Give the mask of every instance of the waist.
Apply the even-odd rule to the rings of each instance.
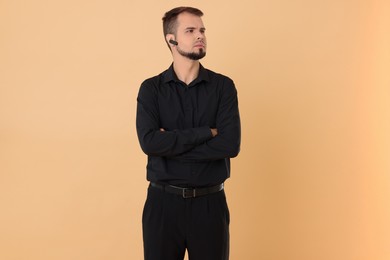
[[[153,182],[150,182],[150,186],[154,188],[158,189],[164,192],[170,193],[182,196],[184,198],[194,198],[222,191],[224,188],[224,183],[208,187],[191,188],[185,187],[180,187],[172,185],[166,185]]]

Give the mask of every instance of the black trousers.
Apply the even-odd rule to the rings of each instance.
[[[149,187],[147,198],[144,208],[142,220],[143,228],[144,252],[145,260],[183,260],[187,248],[189,260],[229,260],[229,225],[230,219],[229,212],[224,191],[222,191],[200,197],[186,199],[178,195],[165,192],[153,187]]]

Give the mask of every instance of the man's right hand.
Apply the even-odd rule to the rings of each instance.
[[[212,137],[215,137],[218,133],[217,129],[215,128],[211,128],[210,131],[211,129]]]

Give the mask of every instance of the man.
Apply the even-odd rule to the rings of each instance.
[[[148,155],[147,178],[150,184],[143,214],[144,255],[146,260],[183,260],[186,248],[191,260],[227,260],[229,256],[229,212],[226,202],[223,183],[230,175],[230,159],[238,155],[240,147],[240,123],[237,94],[233,81],[227,77],[204,68],[198,61],[206,55],[207,45],[204,26],[201,18],[203,14],[199,9],[188,7],[178,7],[166,13],[162,20],[165,39],[172,53],[173,63],[166,71],[143,82],[140,88],[137,100],[137,133],[142,150]]]

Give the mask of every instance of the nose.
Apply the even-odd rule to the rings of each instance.
[[[203,40],[204,39],[204,35],[200,32],[198,32],[197,39],[198,40]]]
[[[199,36],[198,34],[197,41],[204,41],[204,36],[200,35]]]

